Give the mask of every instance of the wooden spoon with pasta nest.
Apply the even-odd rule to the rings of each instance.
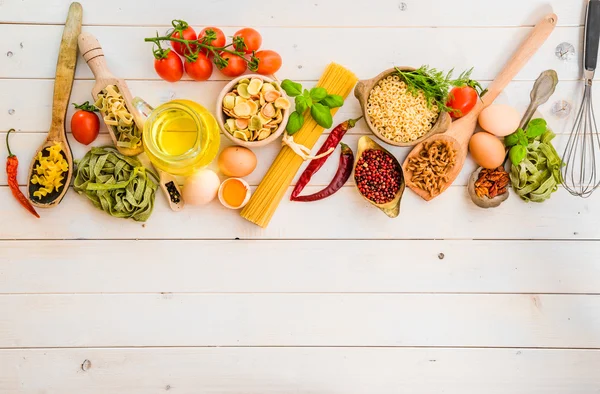
[[[99,93],[109,85],[113,85],[117,86],[119,92],[123,97],[126,109],[133,116],[134,122],[141,131],[145,122],[143,117],[132,104],[132,95],[125,81],[117,78],[110,72],[107,66],[102,48],[97,39],[91,33],[81,33],[78,40],[80,52],[95,76],[96,82],[92,90],[92,96],[95,102],[98,98]],[[142,144],[134,148],[122,147],[118,145],[118,135],[113,125],[107,125],[108,130],[115,146],[120,153],[127,156],[136,156],[142,153],[144,149]],[[101,116],[102,120],[105,117]]]
[[[406,179],[406,185],[426,201],[435,198],[428,192],[411,182],[413,172],[408,170],[410,159],[418,156],[426,143],[439,140],[448,141],[456,151],[456,161],[453,167],[447,172],[447,181],[440,184],[440,192],[436,196],[444,192],[454,181],[460,172],[464,164],[468,150],[468,141],[475,130],[478,116],[482,110],[491,104],[501,92],[543,44],[555,28],[557,21],[557,16],[552,13],[545,16],[533,29],[529,35],[513,55],[495,79],[489,86],[487,92],[468,114],[452,123],[450,127],[445,133],[431,136],[414,147],[403,163],[403,168]]]

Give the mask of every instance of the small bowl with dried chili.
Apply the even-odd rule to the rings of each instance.
[[[364,198],[384,212],[388,216],[392,218],[397,217],[399,213],[400,203],[405,187],[405,183],[401,165],[393,155],[366,135],[359,139],[358,146],[357,159],[354,166],[354,177],[357,189]]]
[[[502,165],[494,169],[488,169],[480,167],[472,173],[468,183],[468,192],[473,202],[478,206],[482,208],[493,208],[498,206],[508,198],[509,194],[508,189],[510,182],[509,175]]]

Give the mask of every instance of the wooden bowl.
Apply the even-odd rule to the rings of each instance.
[[[367,113],[367,102],[371,91],[377,84],[380,80],[397,71],[396,68],[391,68],[384,71],[372,79],[359,81],[356,86],[354,92],[355,96],[358,100],[361,106],[365,121],[372,133],[383,141],[391,145],[407,147],[416,145],[423,141],[432,135],[445,132],[449,127],[451,123],[451,116],[446,112],[440,112],[438,118],[433,126],[429,131],[419,138],[410,142],[399,142],[393,141],[381,135],[372,123],[370,117]],[[416,68],[408,67],[399,67],[397,68],[403,71],[414,71]]]
[[[290,115],[290,109],[282,111],[283,119],[278,129],[277,129],[266,139],[259,141],[247,141],[235,137],[228,132],[224,127],[225,121],[225,115],[223,111],[223,99],[226,94],[233,90],[234,86],[242,79],[246,79],[259,78],[267,82],[279,82],[275,80],[259,74],[249,74],[245,75],[242,75],[231,80],[223,89],[217,98],[216,117],[217,122],[221,130],[225,136],[236,144],[249,148],[256,148],[264,146],[276,140],[281,136],[285,129]],[[280,91],[282,95],[281,97],[289,98],[282,88]]]

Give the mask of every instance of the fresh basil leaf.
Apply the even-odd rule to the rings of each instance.
[[[513,165],[517,166],[526,156],[527,154],[527,148],[521,145],[515,145],[510,149],[509,153],[509,157]]]
[[[536,119],[531,119],[528,124],[528,127],[533,126],[540,126],[547,127],[547,122],[542,118],[534,118]]]
[[[307,100],[304,96],[300,95],[295,97],[295,108],[298,113],[303,114],[308,108]]]
[[[520,145],[524,147],[527,147],[528,143],[528,139],[525,133],[522,129],[519,129],[519,132],[517,133],[519,146]]]
[[[519,130],[523,131],[520,129],[517,130],[517,131],[509,135],[504,138],[504,143],[506,147],[511,147],[518,144],[519,140],[518,133]]]
[[[310,90],[310,96],[314,103],[315,102],[319,102],[324,99],[327,96],[327,92],[325,88],[319,87],[315,87]]]
[[[527,137],[531,139],[535,138],[541,135],[546,131],[547,127],[547,123],[545,120],[540,118],[535,118],[537,119],[532,119],[528,124],[526,134]]]
[[[291,113],[287,123],[286,130],[289,135],[292,135],[298,131],[302,126],[304,122],[304,117],[299,112],[295,111]]]
[[[319,103],[313,103],[311,110],[311,115],[315,122],[326,129],[331,127],[333,122],[332,116],[329,108]]]
[[[302,85],[296,82],[292,81],[288,79],[285,79],[281,84],[281,88],[291,97],[295,97],[302,94]]]
[[[337,108],[343,106],[344,102],[343,96],[337,95],[328,94],[327,96],[320,101],[320,103],[330,108]]]

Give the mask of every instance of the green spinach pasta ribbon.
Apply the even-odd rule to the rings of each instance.
[[[74,183],[74,188],[77,193],[84,194],[97,207],[115,217],[124,218],[132,218],[137,221],[146,221],[150,216],[154,207],[155,193],[158,187],[158,176],[151,171],[145,168],[137,158],[124,156],[118,152],[114,147],[94,147],[80,160],[76,162],[77,171]]]
[[[562,161],[550,141],[556,136],[549,129],[540,136],[537,137],[528,144],[526,158],[516,166],[512,164],[510,175],[514,190],[524,201],[542,202],[550,198],[551,194],[557,190],[562,179],[560,171],[562,165]]]

